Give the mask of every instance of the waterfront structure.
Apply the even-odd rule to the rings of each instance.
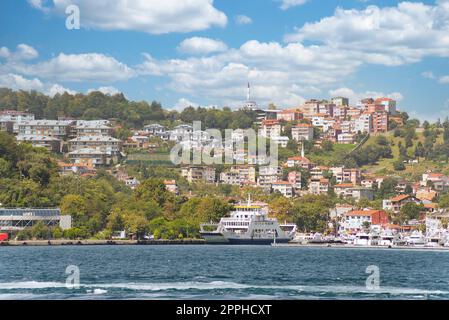
[[[49,227],[60,227],[62,230],[71,229],[71,216],[62,215],[60,209],[48,209],[26,208],[0,208],[0,231],[12,232],[24,230],[25,228],[29,228],[40,222]]]
[[[372,210],[366,209],[364,210],[355,210],[347,212],[343,214],[343,218],[339,229],[340,233],[354,234],[365,229],[365,227],[368,223],[369,226],[376,225],[384,225],[389,223],[388,216],[386,212],[382,210]]]
[[[296,224],[279,224],[277,220],[268,217],[268,212],[266,208],[259,205],[253,204],[249,198],[247,203],[236,205],[231,213],[229,218],[221,218],[219,223],[210,223],[202,224],[200,233],[207,243],[216,244],[251,244],[258,245],[275,243],[285,243],[292,240],[296,232]]]

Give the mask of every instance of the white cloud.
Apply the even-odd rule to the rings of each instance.
[[[228,50],[227,45],[221,41],[208,38],[200,37],[191,37],[193,38],[186,39],[181,42],[178,48],[180,52],[192,54],[207,54],[215,52],[222,52]]]
[[[245,25],[252,24],[253,22],[252,18],[249,17],[245,15],[237,15],[235,18],[235,20],[236,24],[241,25]]]
[[[34,7],[42,10],[55,12],[61,15],[65,15],[65,11],[68,5],[74,4],[80,8],[81,17],[81,26],[88,28],[92,28],[106,30],[126,30],[139,31],[154,34],[162,34],[174,32],[179,32],[184,33],[209,29],[214,26],[224,27],[227,23],[227,18],[225,14],[214,7],[213,0],[190,0],[186,1],[172,0],[138,0],[131,1],[127,0],[117,0],[113,1],[105,0],[52,0],[53,5],[44,7],[42,1],[36,0],[29,0],[30,4]]]
[[[165,86],[170,90],[212,103],[232,106],[241,105],[246,96],[246,84],[248,80],[252,85],[252,95],[255,100],[262,105],[272,102],[280,106],[296,106],[304,101],[304,95],[312,95],[321,93],[319,87],[327,86],[337,82],[354,71],[359,65],[358,61],[353,61],[341,53],[322,47],[314,46],[306,47],[299,43],[284,45],[275,42],[265,43],[253,40],[245,43],[238,49],[229,49],[225,52],[205,57],[191,57],[184,59],[159,60],[145,54],[145,61],[137,69],[141,75],[165,76],[169,78],[169,83]]]
[[[62,94],[67,93],[71,95],[75,95],[77,92],[73,90],[68,89],[58,84],[55,84],[50,87],[50,88],[46,90],[46,92],[49,96],[53,97],[57,94]]]
[[[286,10],[290,8],[295,6],[299,6],[304,4],[308,1],[306,0],[282,0],[282,3],[280,7],[282,10]]]
[[[45,93],[52,97],[58,93],[62,95],[65,91],[70,94],[76,94],[76,91],[65,88],[59,84],[55,84],[43,83],[39,78],[28,79],[20,75],[9,73],[11,74],[6,74],[0,75],[0,87],[4,87],[9,88],[15,90],[20,90],[29,91],[34,90]]]
[[[433,72],[431,71],[426,71],[420,74],[425,78],[430,79],[434,79],[436,78]]]
[[[10,51],[9,49],[5,47],[1,47],[0,50],[0,58],[2,58],[13,61],[31,60],[37,58],[39,55],[37,51],[37,50],[30,46],[25,44],[19,44],[16,49],[16,51]]]
[[[392,66],[421,61],[425,57],[431,56],[442,57],[449,57],[449,0],[438,0],[434,6],[421,3],[401,2],[395,7],[386,7],[382,8],[372,5],[363,10],[337,8],[333,16],[327,17],[313,23],[307,23],[292,34],[286,35],[285,40],[291,42],[310,40],[336,50],[348,52],[355,59],[367,63],[387,65]]]
[[[0,87],[5,87],[10,88],[16,90],[23,90],[27,91],[34,90],[44,90],[44,85],[38,78],[30,79],[24,78],[23,76],[11,73],[8,74],[0,74]]]
[[[96,89],[89,89],[88,92],[89,93],[93,92],[98,91],[106,95],[113,95],[120,94],[121,92],[121,91],[114,87],[110,86],[103,86]]]
[[[180,98],[177,102],[173,107],[172,109],[174,110],[181,111],[188,107],[195,107],[193,108],[199,107],[199,104],[192,102],[185,98]]]
[[[447,76],[443,76],[439,77],[438,82],[441,84],[448,84],[449,82],[449,76],[445,75]]]
[[[16,63],[3,65],[0,69],[7,70],[13,70],[14,72],[30,76],[38,76],[41,78],[54,81],[71,82],[79,82],[83,81],[90,82],[111,82],[130,79],[135,75],[134,70],[126,65],[107,55],[95,53],[77,54],[67,54],[61,53],[57,56],[47,61],[31,64]]]
[[[393,99],[400,103],[404,98],[402,94],[398,92],[394,92],[386,94],[387,93],[373,91],[355,92],[351,89],[346,87],[335,89],[329,91],[329,96],[332,97],[342,96],[343,97],[349,98],[351,105],[356,105],[360,101],[365,98],[375,98],[373,99],[385,97]]]

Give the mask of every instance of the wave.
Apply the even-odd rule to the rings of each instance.
[[[449,295],[449,291],[418,289],[420,288],[394,287],[381,287],[375,290],[370,290],[363,286],[344,286],[340,285],[336,286],[284,285],[267,285],[245,284],[233,282],[217,281],[206,282],[192,281],[186,282],[143,283],[114,283],[80,284],[80,288],[89,289],[85,291],[90,294],[99,295],[107,293],[109,289],[118,289],[136,291],[149,291],[153,292],[162,291],[181,291],[196,290],[200,291],[223,290],[248,290],[255,289],[271,291],[278,292],[292,291],[298,293],[304,294],[313,293],[322,295],[331,294],[343,295],[348,294],[386,295],[399,296],[403,295],[409,296],[444,295]],[[18,282],[0,283],[0,290],[15,290],[26,289],[35,290],[39,289],[66,288],[66,284],[59,282],[48,282],[27,281],[23,282]]]

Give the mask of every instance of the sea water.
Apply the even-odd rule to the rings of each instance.
[[[0,299],[449,299],[449,252],[383,249],[362,249],[253,246],[204,246],[59,246],[37,247],[0,247]],[[67,285],[74,282],[66,281],[74,274],[66,273],[69,267],[78,271],[79,283],[75,286]],[[367,280],[373,269],[378,271],[378,286],[372,287]]]

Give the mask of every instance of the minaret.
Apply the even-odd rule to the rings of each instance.
[[[247,94],[247,101],[250,101],[250,85],[248,81]]]
[[[301,153],[301,157],[304,158],[305,157],[304,142],[303,140],[301,144],[302,146]]]

